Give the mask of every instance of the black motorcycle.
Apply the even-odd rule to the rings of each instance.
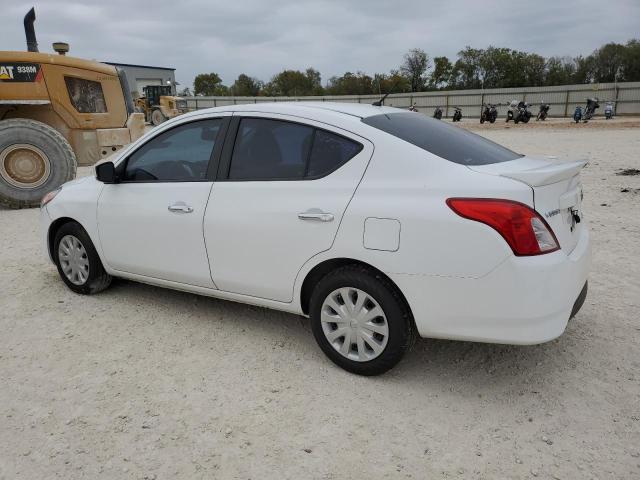
[[[507,114],[507,121],[512,120],[517,124],[522,121],[524,123],[528,123],[532,115],[528,108],[529,108],[529,104],[523,101],[517,102],[513,101],[510,106],[511,107]]]
[[[599,102],[598,98],[591,98],[587,99],[587,104],[585,110],[584,108],[583,121],[585,123],[589,120],[595,115],[595,110],[600,107],[599,106]]]
[[[498,113],[497,110],[496,105],[492,104],[485,104],[481,114],[480,121],[481,124],[487,121],[493,124],[496,121]]]
[[[452,120],[453,122],[457,122],[461,121],[462,117],[462,114],[461,107],[454,107],[455,110],[453,115]]]
[[[536,121],[540,121],[539,120],[543,121],[547,118],[550,107],[550,105],[543,102],[540,105],[538,115],[537,113]]]
[[[442,110],[440,107],[436,107],[435,112],[434,110],[433,118],[440,120],[442,118],[442,114],[443,114]]]

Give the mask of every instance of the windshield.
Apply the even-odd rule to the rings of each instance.
[[[513,160],[523,156],[482,137],[466,130],[423,115],[410,112],[397,113],[376,115],[361,119],[364,123],[397,137],[449,161],[459,164],[473,166],[497,163]]]

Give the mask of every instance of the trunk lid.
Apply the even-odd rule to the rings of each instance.
[[[559,161],[551,158],[533,157],[524,157],[515,160],[487,165],[467,167],[480,173],[495,175],[513,179],[529,185],[533,191],[534,208],[542,216],[552,229],[557,238],[561,248],[565,253],[570,254],[578,242],[583,227],[581,205],[583,196],[580,172],[587,162],[583,161]]]

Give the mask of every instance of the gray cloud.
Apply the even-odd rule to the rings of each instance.
[[[491,44],[548,55],[568,55],[587,54],[604,43],[612,41],[623,42],[638,35],[637,26],[640,22],[640,3],[635,0],[584,1],[576,0],[544,0],[521,2],[510,0],[405,1],[289,0],[213,2],[204,0],[187,0],[179,2],[77,0],[73,2],[50,0],[35,5],[37,15],[36,30],[41,51],[50,51],[52,41],[66,41],[71,44],[71,55],[99,60],[175,67],[178,82],[189,86],[197,73],[215,71],[230,85],[240,72],[266,80],[282,69],[314,67],[322,73],[323,80],[346,71],[385,72],[400,65],[405,51],[420,46],[432,56],[445,55],[452,58],[467,44],[481,49]],[[25,49],[22,18],[33,3],[1,1],[4,5],[0,44],[6,50]]]

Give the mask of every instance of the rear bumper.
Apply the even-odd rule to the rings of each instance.
[[[580,308],[586,296],[586,285],[591,256],[588,229],[583,227],[578,243],[569,256],[561,251],[533,257],[509,257],[488,274],[479,278],[442,277],[421,275],[389,274],[407,298],[412,310],[419,333],[422,337],[443,338],[496,343],[521,344],[539,344],[556,338],[564,332],[568,321]]]

